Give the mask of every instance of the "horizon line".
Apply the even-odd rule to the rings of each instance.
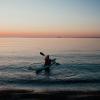
[[[76,36],[71,37],[70,35],[70,37],[66,36],[53,36],[49,37],[48,35],[48,37],[42,36],[44,37],[39,36],[41,37],[38,36],[34,37],[35,36],[32,37],[28,36],[30,37],[26,36],[27,37],[23,36],[0,36],[0,38],[100,38],[100,37],[96,36],[95,37],[91,36],[85,37],[87,36],[83,36],[77,37],[79,36],[74,37]]]

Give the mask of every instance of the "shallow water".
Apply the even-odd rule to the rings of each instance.
[[[99,42],[100,44],[100,39],[92,38],[58,38],[60,39],[54,38],[6,38],[0,38],[0,88],[27,88],[32,89],[32,88],[37,90],[50,89],[58,90],[58,89],[62,90],[66,89],[73,90],[88,90],[86,89],[93,90],[100,90],[100,49]],[[55,60],[61,64],[59,66],[53,65],[51,68],[51,75],[47,76],[42,72],[38,75],[36,75],[35,70],[29,70],[29,67],[36,68],[43,65],[44,61],[44,57],[42,57],[39,53],[40,51],[45,53],[46,54],[50,54],[51,58],[55,58],[58,60]]]

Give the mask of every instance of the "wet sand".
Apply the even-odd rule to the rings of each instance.
[[[6,90],[0,90],[0,100],[53,100],[51,99],[58,100],[100,100],[100,91],[71,91],[73,90],[69,91],[50,91],[38,92],[34,92],[34,90],[30,90],[18,89],[8,89]]]

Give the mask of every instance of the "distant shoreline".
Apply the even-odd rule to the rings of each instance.
[[[100,38],[100,37],[15,37],[11,36],[13,37],[0,37],[1,38],[60,38],[58,39],[63,38]]]

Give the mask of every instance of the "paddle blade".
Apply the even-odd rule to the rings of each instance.
[[[39,53],[43,56],[45,56],[45,54],[41,52]]]
[[[60,63],[56,63],[56,65],[60,65]]]

